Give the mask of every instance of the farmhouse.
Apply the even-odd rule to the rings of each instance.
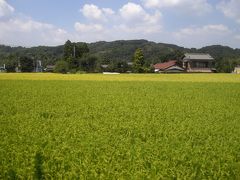
[[[182,60],[182,66],[186,71],[187,72],[204,72],[208,73],[216,71],[214,68],[215,60],[209,54],[197,53],[186,53],[183,59]]]
[[[172,73],[177,73],[182,72],[185,70],[180,66],[179,66],[176,60],[170,60],[170,61],[162,63],[155,64],[153,67],[154,67],[156,73],[157,72]]]
[[[44,70],[44,71],[49,72],[53,72],[55,67],[55,65],[47,65],[45,69]]]

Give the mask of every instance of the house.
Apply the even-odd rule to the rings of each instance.
[[[53,72],[55,67],[55,65],[47,65],[45,69],[44,70],[44,71],[49,72]]]
[[[155,72],[172,73],[176,73],[183,72],[184,70],[178,63],[176,60],[170,60],[170,61],[162,63],[160,63],[153,65]]]
[[[182,66],[186,71],[187,72],[202,72],[209,73],[214,72],[217,70],[213,67],[215,66],[215,62],[214,58],[209,55],[210,54],[198,53],[186,53],[183,59],[182,60]]]
[[[233,73],[238,74],[240,74],[240,65],[236,67],[235,68],[234,70]]]

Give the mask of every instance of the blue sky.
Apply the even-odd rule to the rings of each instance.
[[[0,0],[0,44],[28,46],[47,45],[56,45],[63,44],[66,40],[91,42],[100,41],[110,41],[122,39],[145,39],[157,42],[171,43],[186,47],[200,47],[208,45],[218,44],[230,46],[236,48],[240,48],[240,0],[141,0],[125,0],[121,1],[107,0],[34,0]]]

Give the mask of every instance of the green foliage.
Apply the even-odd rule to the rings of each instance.
[[[119,62],[131,62],[133,54],[137,48],[141,48],[145,57],[145,61],[148,65],[166,61],[170,59],[179,59],[183,53],[187,52],[202,53],[210,53],[217,61],[220,59],[227,59],[230,61],[240,58],[240,49],[235,49],[225,46],[216,45],[204,47],[200,49],[193,48],[189,49],[170,44],[156,43],[144,40],[131,40],[127,41],[122,41],[104,42],[104,41],[93,43],[88,44],[80,42],[74,43],[67,41],[65,45],[53,47],[41,46],[29,48],[19,47],[12,47],[0,45],[0,65],[7,59],[11,60],[10,55],[16,56],[15,61],[19,56],[24,56],[29,53],[33,56],[33,58],[38,60],[42,60],[43,66],[55,64],[58,60],[63,58],[69,62],[72,69],[76,69],[76,65],[84,55],[88,54],[90,56],[98,57],[97,64],[108,64],[114,67]],[[101,68],[97,65],[95,71]],[[74,46],[75,48],[75,59],[74,56]]]
[[[73,43],[69,40],[65,43],[64,48],[64,59],[67,63],[68,62],[70,70],[71,69],[77,69],[79,66],[79,62],[82,57],[89,52],[89,49],[86,43]],[[90,65],[91,67],[91,62]],[[88,68],[90,67],[85,67]],[[92,72],[92,69],[91,70]]]
[[[83,55],[89,53],[89,49],[87,44],[85,43],[73,43],[70,40],[66,41],[66,42],[64,46],[64,59],[66,60],[70,58],[77,59],[81,58]]]
[[[110,61],[112,62],[108,63],[108,67],[106,68],[102,68],[102,71],[110,72],[114,72],[125,73],[128,71],[131,71],[132,70],[130,66],[124,61]]]
[[[84,56],[84,57],[80,59],[80,68],[82,71],[91,72],[95,72],[96,67],[97,63],[97,58],[93,56]]]
[[[21,72],[33,72],[34,68],[34,64],[33,59],[27,56],[22,56],[21,58],[20,56],[20,60],[19,58]]]
[[[7,72],[15,72],[15,70],[18,64],[17,59],[15,56],[11,55],[9,56],[7,56],[9,57],[5,59],[4,63],[6,66]]]
[[[66,61],[62,60],[61,60],[57,62],[54,69],[54,72],[59,73],[61,73],[66,74],[69,70],[69,65]]]
[[[240,59],[233,59],[219,58],[217,61],[216,66],[217,72],[224,73],[232,73],[235,67],[240,64]]]
[[[240,90],[239,75],[188,75],[192,82],[181,81],[186,75],[137,75],[106,76],[100,75],[70,75],[73,79],[77,76],[86,80],[73,81],[60,79],[70,76],[58,75],[47,75],[54,78],[60,77],[54,81],[0,80],[1,99],[0,108],[0,179],[8,179],[12,178],[21,179],[152,179],[239,179],[240,175],[239,143],[240,131],[239,106]],[[216,78],[218,82],[198,82],[203,77],[207,79]],[[229,78],[228,82],[219,82],[225,77]],[[175,76],[175,82],[170,82],[171,76]],[[158,81],[164,77],[165,82]],[[111,78],[104,82],[103,78]],[[133,81],[126,80],[135,77]],[[93,76],[100,80],[93,80]],[[25,73],[19,76],[26,77]],[[46,74],[36,75],[41,77]]]
[[[143,67],[145,63],[144,58],[144,56],[142,51],[140,48],[136,50],[134,55],[133,62],[133,71],[137,73],[143,73],[144,71],[144,67]]]
[[[74,44],[76,48],[76,53],[75,51],[76,55],[76,58],[80,58],[85,54],[89,53],[89,49],[87,43],[74,43]]]
[[[184,52],[180,50],[174,50],[174,51],[166,55],[161,57],[162,61],[162,62],[166,62],[170,60],[175,60],[180,61],[183,57],[184,59]]]
[[[64,47],[64,59],[66,60],[73,57],[73,45],[71,41],[69,40],[65,42]]]

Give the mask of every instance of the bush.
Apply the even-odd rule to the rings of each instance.
[[[59,73],[66,74],[69,70],[69,65],[66,61],[60,60],[62,61],[58,61],[55,66],[54,71],[55,73]]]
[[[84,71],[80,71],[80,70],[75,73],[77,74],[86,74],[88,72]]]
[[[69,73],[72,74],[76,74],[77,70],[75,69],[70,69]]]

